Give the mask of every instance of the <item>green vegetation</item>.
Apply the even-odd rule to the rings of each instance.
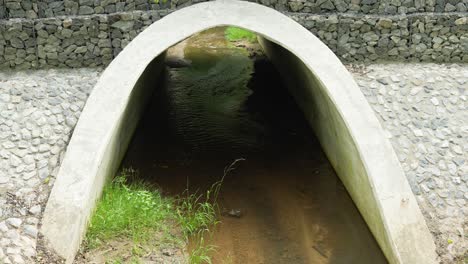
[[[176,218],[181,227],[184,236],[188,239],[191,235],[195,234],[201,230],[207,230],[213,225],[218,224],[217,218],[218,214],[217,213],[218,211],[214,201],[210,200],[210,194],[211,190],[209,190],[206,195],[190,194],[192,195],[187,194],[187,196],[178,200],[175,215],[176,213]]]
[[[207,191],[205,195],[185,193],[185,196],[174,199],[162,197],[159,190],[136,179],[136,173],[132,170],[125,170],[104,188],[102,197],[90,222],[85,241],[85,250],[91,250],[106,246],[109,241],[126,239],[133,241],[130,263],[139,263],[138,257],[144,255],[149,242],[161,233],[172,244],[184,244],[193,237],[197,239],[188,257],[191,264],[206,263],[212,263],[208,253],[214,250],[213,246],[205,244],[202,236],[209,231],[211,227],[218,223],[218,212],[216,204],[216,200],[222,181],[215,183],[211,189]],[[181,230],[183,237],[175,238],[169,233],[177,228]],[[109,260],[109,263],[124,263],[120,258]]]
[[[104,188],[102,197],[90,222],[85,241],[85,250],[90,250],[104,248],[113,241],[122,241],[131,240],[131,248],[126,248],[130,253],[126,263],[139,263],[139,257],[144,255],[153,248],[161,243],[169,243],[179,245],[184,245],[191,240],[189,259],[190,264],[212,263],[210,253],[215,250],[214,246],[205,242],[205,238],[210,235],[210,231],[218,222],[219,210],[216,202],[225,176],[233,169],[235,164],[244,159],[238,159],[225,169],[223,177],[203,194],[191,193],[187,190],[181,197],[173,198],[163,197],[158,189],[139,180],[134,170],[125,170]],[[106,263],[125,263],[120,256],[115,257]],[[181,232],[181,237],[174,237],[174,230]]]
[[[152,233],[161,230],[166,220],[170,218],[174,207],[171,200],[163,197],[157,190],[151,192],[149,187],[142,182],[134,181],[130,180],[136,173],[131,170],[126,170],[109,184],[104,189],[102,197],[92,218],[89,226],[86,238],[86,246],[91,249],[98,247],[105,242],[120,237],[125,237],[130,238],[136,243],[141,243],[147,241]]]
[[[189,257],[189,263],[192,264],[200,264],[204,263],[208,264],[212,264],[212,261],[210,256],[211,252],[215,251],[216,249],[213,245],[207,244],[206,243],[204,239],[205,235],[204,233],[209,231],[210,230],[206,230],[205,232],[202,231],[197,234],[192,240],[192,244],[195,244],[193,249],[191,251]]]
[[[246,40],[250,42],[256,42],[256,34],[250,31],[240,28],[231,26],[226,28],[225,32],[225,36],[227,40],[232,42],[235,41]]]
[[[190,194],[188,190],[185,193],[184,197],[177,199],[178,202],[176,210],[176,215],[177,221],[181,227],[184,236],[187,241],[191,240],[192,247],[189,256],[189,263],[192,264],[212,263],[210,253],[216,250],[214,246],[206,243],[204,238],[210,235],[210,228],[219,223],[218,218],[219,209],[216,203],[220,188],[224,178],[217,182],[204,194]]]

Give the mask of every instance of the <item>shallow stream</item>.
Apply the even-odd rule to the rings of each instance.
[[[213,263],[344,263],[387,263],[377,244],[341,182],[337,177],[302,114],[284,86],[278,73],[270,62],[262,56],[251,57],[246,49],[236,47],[224,40],[223,28],[216,28],[197,35],[179,45],[185,59],[191,61],[189,67],[171,68],[165,72],[165,78],[155,85],[155,91],[151,103],[138,127],[122,166],[137,169],[142,177],[155,183],[168,195],[179,195],[187,188],[191,191],[204,190],[222,177],[224,168],[237,158],[244,158],[224,180],[219,197],[221,212],[221,222],[212,232],[210,242],[217,247],[213,255]]]

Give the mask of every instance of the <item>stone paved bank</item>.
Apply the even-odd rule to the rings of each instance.
[[[454,257],[463,255],[468,247],[468,168],[467,160],[468,146],[468,113],[467,109],[468,85],[468,65],[404,64],[380,64],[365,66],[349,66],[350,70],[388,133],[435,239],[443,263],[454,263]],[[12,73],[0,73],[0,263],[33,263],[36,253],[38,230],[42,212],[69,139],[86,100],[99,75],[100,69],[82,69],[41,70]]]
[[[431,231],[435,238],[436,245],[444,263],[453,263],[452,256],[461,256],[468,253],[468,110],[468,65],[404,64],[383,64],[369,66],[359,70],[351,69],[355,79],[377,115],[388,135],[398,156],[414,194],[415,194]]]
[[[91,69],[82,69],[78,70],[48,70],[29,72],[8,73],[0,72],[0,263],[34,263],[33,259],[36,254],[38,227],[46,201],[70,136],[88,96],[98,77],[99,70]]]

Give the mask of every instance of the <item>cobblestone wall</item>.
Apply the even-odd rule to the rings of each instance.
[[[0,23],[0,67],[5,68],[17,68],[21,69],[37,67],[36,46],[36,38],[34,33],[33,24],[35,22],[28,20],[11,20]]]
[[[304,26],[317,36],[326,44],[345,62],[394,60],[450,62],[468,62],[468,0],[393,0],[389,1],[365,0],[310,0],[306,1],[258,0],[263,4],[281,10]],[[35,68],[49,66],[74,67],[107,65],[134,37],[150,24],[166,14],[180,7],[193,4],[191,0],[173,0],[156,4],[153,0],[67,0],[63,1],[43,0],[0,0],[0,28],[0,68]]]
[[[38,17],[38,1],[36,0],[3,0],[4,7],[5,11],[5,17],[10,18],[28,18],[33,19]]]
[[[6,8],[4,3],[3,0],[0,0],[0,19],[2,19],[6,18]]]
[[[295,12],[315,13],[336,12],[344,12],[370,14],[383,14],[387,15],[396,14],[406,14],[420,12],[467,12],[468,2],[467,0],[310,0],[276,1],[260,0],[259,3],[268,2],[272,2],[272,6]]]
[[[313,14],[336,12],[343,13],[382,14],[388,15],[401,14],[408,14],[422,12],[466,12],[468,7],[468,0],[254,0],[254,1],[281,11],[298,12]],[[67,15],[76,15],[109,14],[120,12],[140,10],[144,11],[183,7],[198,2],[206,0],[162,0],[158,1],[152,0],[67,0],[63,1],[51,0],[0,0],[0,4],[4,4],[6,14],[5,17],[14,18],[36,18],[37,16],[43,18]]]
[[[142,31],[148,26],[160,18],[160,13],[156,11],[143,12],[141,11],[136,11],[131,13],[118,14],[114,14],[109,16],[109,26],[110,24],[109,34],[112,42],[111,43],[114,57],[132,40]]]
[[[71,67],[94,66],[104,65],[108,63],[112,60],[112,54],[111,43],[108,32],[109,27],[106,17],[76,17],[62,19],[54,18],[42,20],[34,25],[37,33],[37,54],[39,66],[66,66]]]
[[[451,62],[468,62],[468,27],[466,14],[435,14],[430,16],[418,15],[410,16],[380,17],[364,17],[358,21],[348,16],[342,16],[339,25],[339,34],[337,54],[346,61],[360,61],[369,60],[374,61],[379,59],[388,60],[397,60]]]

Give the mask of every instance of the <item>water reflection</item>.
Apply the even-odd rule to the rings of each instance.
[[[309,263],[386,263],[385,259],[349,196],[334,172],[298,108],[283,86],[277,72],[268,60],[261,58],[252,59],[245,50],[233,47],[223,39],[222,29],[214,29],[192,38],[185,43],[185,59],[192,61],[189,67],[169,69],[166,73],[166,78],[157,85],[151,104],[139,126],[123,163],[124,167],[138,168],[142,177],[156,183],[169,195],[179,194],[189,187],[192,191],[206,188],[221,177],[224,167],[239,156],[247,159],[224,180],[219,202],[225,212],[233,209],[241,211],[241,217],[234,217],[224,214],[210,241],[218,247],[212,263]]]

